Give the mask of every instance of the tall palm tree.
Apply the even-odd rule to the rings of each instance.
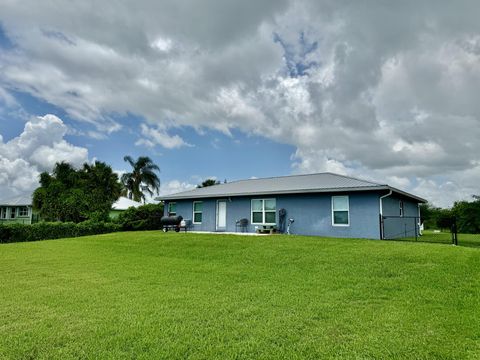
[[[140,156],[135,162],[131,156],[125,156],[124,161],[128,162],[132,167],[132,172],[129,172],[122,175],[121,180],[124,187],[124,194],[130,199],[137,201],[145,200],[145,192],[153,196],[154,191],[158,194],[160,186],[160,181],[155,172],[160,170],[158,166],[148,157]]]

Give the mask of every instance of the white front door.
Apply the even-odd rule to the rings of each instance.
[[[225,230],[226,228],[226,201],[222,200],[218,200],[220,201],[217,201],[217,224],[216,229],[219,230]]]

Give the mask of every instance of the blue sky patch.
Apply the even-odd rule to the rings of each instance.
[[[14,46],[13,42],[10,39],[7,35],[4,28],[2,24],[0,22],[0,48],[9,49],[13,48]]]
[[[320,66],[320,62],[309,60],[308,57],[318,49],[318,41],[309,42],[305,34],[302,30],[299,35],[297,44],[291,44],[286,41],[277,33],[274,34],[274,41],[282,46],[284,53],[285,64],[287,68],[290,77],[296,77],[308,75],[308,70],[311,68]]]

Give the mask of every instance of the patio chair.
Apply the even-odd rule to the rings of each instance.
[[[240,232],[247,232],[248,220],[249,219],[243,218],[241,219],[236,221],[236,231],[237,233],[240,228]]]

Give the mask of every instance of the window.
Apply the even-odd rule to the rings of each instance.
[[[332,226],[349,226],[349,196],[332,196]]]
[[[28,207],[24,206],[19,208],[19,212],[18,216],[21,217],[28,217],[29,213]]]
[[[12,219],[16,217],[16,209],[15,207],[11,207],[10,210],[10,218],[12,218]]]
[[[276,224],[276,199],[253,199],[251,202],[251,207],[252,211],[251,216],[251,224]]]
[[[169,202],[168,205],[168,216],[176,216],[176,203],[174,202]]]
[[[400,200],[399,203],[399,213],[400,217],[403,217],[404,215],[404,204],[403,200]]]
[[[5,219],[7,218],[7,209],[6,207],[2,207],[1,209],[0,207],[0,218]]]
[[[202,215],[203,203],[200,201],[194,201],[193,204],[193,223],[196,224],[201,224],[202,222]]]

